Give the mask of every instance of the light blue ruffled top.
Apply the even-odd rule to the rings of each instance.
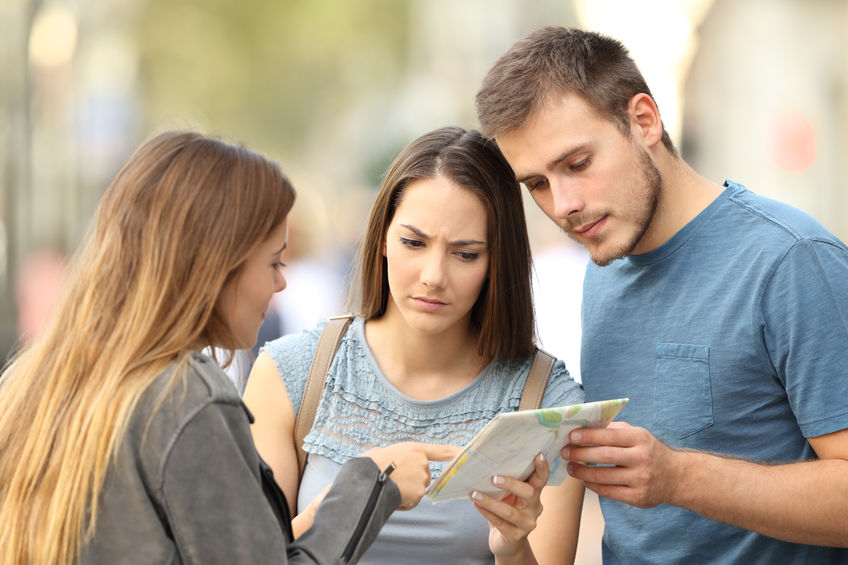
[[[363,319],[355,318],[347,330],[329,370],[313,428],[306,437],[303,445],[309,456],[299,490],[298,507],[301,511],[336,475],[341,464],[375,446],[385,446],[404,441],[416,441],[464,446],[497,413],[516,410],[533,358],[514,363],[491,362],[469,385],[446,397],[432,401],[415,400],[399,392],[381,372],[365,339]],[[434,505],[425,498],[413,510],[394,513],[359,563],[365,564],[442,563],[477,565],[494,563],[488,548],[488,524],[468,500],[453,500]],[[269,342],[263,349],[270,355],[280,374],[297,415],[308,372],[325,321],[318,328]],[[542,402],[543,407],[559,406],[583,402],[583,390],[570,376],[562,361],[557,361],[552,370]],[[431,462],[431,473],[435,479],[448,462]]]
[[[325,388],[317,411],[314,425],[304,442],[306,451],[323,455],[336,462],[343,463],[372,447],[389,445],[402,441],[417,441],[464,446],[490,420],[500,412],[517,410],[532,358],[515,363],[492,362],[466,387],[444,398],[431,401],[415,400],[399,392],[383,375],[365,339],[363,318],[355,318],[341,343],[328,372]],[[288,394],[297,415],[310,365],[321,331],[327,322],[322,322],[315,329],[280,338],[265,345],[264,350],[268,352],[283,379]],[[559,406],[583,402],[583,389],[570,376],[562,360],[558,360],[553,367],[542,402],[542,407]],[[435,477],[447,463],[433,463],[432,468]]]

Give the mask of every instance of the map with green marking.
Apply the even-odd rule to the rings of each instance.
[[[538,453],[543,453],[551,469],[548,485],[560,485],[567,476],[566,467],[561,460],[560,451],[568,442],[568,434],[574,429],[580,427],[603,427],[613,420],[629,399],[622,398],[560,407],[503,413],[492,419],[444,470],[429,488],[427,496],[435,502],[468,497],[472,490],[492,494],[503,492],[492,485],[491,479],[494,474],[518,478],[524,481],[533,471],[533,460]]]

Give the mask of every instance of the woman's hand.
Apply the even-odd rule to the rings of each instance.
[[[551,473],[544,457],[540,452],[534,460],[535,472],[524,482],[509,477],[495,476],[492,481],[494,486],[506,491],[506,495],[500,498],[475,491],[471,493],[471,499],[477,509],[487,520],[490,526],[489,546],[498,564],[511,563],[536,563],[526,537],[536,528],[537,519],[542,511],[540,495]]]
[[[316,495],[305,509],[292,519],[292,526],[294,538],[297,539],[304,532],[313,525],[315,515],[317,508],[324,499],[332,484],[330,484]]]
[[[429,461],[450,461],[460,452],[461,448],[449,445],[420,443],[416,442],[404,442],[387,447],[370,449],[361,455],[372,459],[381,470],[386,469],[390,463],[394,463],[395,467],[390,477],[400,490],[402,501],[398,509],[407,510],[416,506],[424,494],[431,479]]]

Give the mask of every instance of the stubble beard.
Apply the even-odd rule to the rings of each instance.
[[[601,249],[607,237],[601,236],[592,242],[582,241],[570,234],[568,235],[585,246],[589,252],[592,261],[597,265],[603,267],[632,253],[650,226],[654,217],[663,188],[663,180],[660,172],[644,149],[640,149],[638,155],[638,164],[641,173],[636,185],[644,187],[641,191],[635,187],[631,190],[631,201],[625,204],[617,215],[626,220],[636,228],[627,239],[608,250]]]

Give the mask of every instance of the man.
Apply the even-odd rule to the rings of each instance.
[[[604,557],[606,563],[848,563],[848,517],[848,282],[848,248],[809,216],[786,205],[757,196],[733,181],[718,186],[700,176],[678,157],[645,81],[619,41],[575,29],[543,28],[518,41],[493,65],[476,97],[483,133],[496,140],[517,176],[547,216],[590,251],[593,262],[586,271],[583,305],[582,377],[588,401],[627,396],[631,399],[618,422],[603,430],[577,430],[563,453],[572,474],[600,495],[605,522]]]

